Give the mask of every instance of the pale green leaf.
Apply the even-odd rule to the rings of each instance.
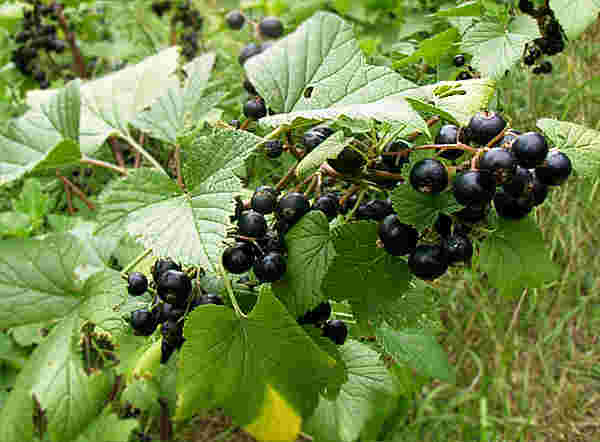
[[[343,150],[349,142],[345,140],[343,131],[338,131],[329,137],[301,160],[296,169],[296,174],[299,178],[303,179],[320,167],[320,165],[328,159],[335,159]]]
[[[139,427],[140,423],[137,419],[122,419],[116,414],[110,412],[110,407],[106,407],[103,411],[101,415],[91,423],[79,437],[75,442],[115,442],[128,441],[131,433],[135,428]]]
[[[596,22],[600,11],[600,0],[550,0],[550,7],[569,39],[573,40],[577,38],[584,32],[587,27]]]
[[[65,139],[69,139],[77,142],[79,141],[81,104],[80,89],[81,81],[78,79],[72,81],[66,86],[60,89],[49,101],[46,105],[42,105],[42,112],[52,124],[56,131],[62,135]]]

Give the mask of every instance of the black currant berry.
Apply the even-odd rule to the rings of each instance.
[[[264,253],[277,252],[283,254],[286,252],[285,242],[282,235],[275,232],[268,232],[265,237],[256,241]]]
[[[542,134],[535,132],[528,132],[521,135],[519,135],[512,145],[511,150],[520,165],[526,168],[534,168],[543,163],[548,153],[549,149],[545,138]]]
[[[533,2],[530,0],[519,0],[519,8],[522,12],[526,14],[530,14],[534,12],[535,10]]]
[[[457,54],[453,59],[453,62],[454,66],[459,67],[465,66],[464,65],[466,61],[465,56],[461,54]]]
[[[456,144],[458,141],[459,128],[456,125],[448,124],[442,126],[438,134],[435,139],[435,144]],[[459,149],[450,149],[442,151],[439,155],[440,157],[451,160],[455,160],[464,154],[464,151]]]
[[[356,210],[355,215],[357,219],[361,219],[377,221],[381,221],[389,215],[394,214],[394,210],[391,201],[385,200],[374,199],[360,205]]]
[[[512,179],[503,184],[502,189],[510,195],[514,197],[522,196],[527,189],[531,182],[533,178],[533,176],[529,169],[524,168],[519,165],[514,173]]]
[[[238,274],[244,273],[251,269],[254,262],[254,252],[252,249],[252,245],[248,243],[238,243],[234,246],[230,246],[223,252],[222,259],[222,263],[224,267],[229,273]]]
[[[177,307],[172,304],[164,302],[160,302],[156,308],[156,311],[159,316],[158,321],[162,323],[168,320],[173,320],[178,321],[185,313],[185,308],[181,307]]]
[[[516,198],[503,191],[499,191],[494,198],[494,206],[499,216],[503,218],[514,219],[521,219],[528,215],[534,207],[532,200],[528,196]]]
[[[563,153],[559,151],[550,151],[543,163],[535,169],[535,173],[540,182],[549,186],[555,186],[564,183],[570,175],[572,171],[572,164],[569,158]]]
[[[315,126],[312,130],[320,133],[326,138],[327,138],[334,133],[333,129],[325,125],[318,125],[320,126]]]
[[[253,84],[248,80],[250,79],[245,78],[243,82],[243,86],[246,91],[251,95],[258,95],[258,93],[255,88]]]
[[[133,296],[139,296],[146,292],[148,288],[148,279],[143,273],[139,272],[133,272],[128,275],[128,293]]]
[[[485,204],[479,204],[468,206],[454,213],[457,218],[462,221],[471,223],[475,223],[486,219],[489,211],[489,205],[484,203]]]
[[[274,282],[282,278],[285,273],[287,267],[285,258],[279,253],[275,252],[271,252],[260,258],[258,258],[254,264],[253,269],[255,275],[260,282]]]
[[[313,309],[306,312],[303,316],[299,318],[297,322],[301,325],[308,324],[312,324],[316,325],[324,322],[328,320],[331,314],[332,310],[331,305],[327,302],[323,302]]]
[[[266,17],[261,20],[258,27],[260,34],[265,37],[272,38],[280,38],[284,31],[283,25],[280,19],[276,17]]]
[[[158,325],[158,316],[153,312],[146,309],[140,309],[131,313],[130,323],[134,331],[134,334],[138,336],[150,336],[156,329]]]
[[[418,278],[426,280],[433,280],[443,275],[448,270],[448,258],[443,247],[439,245],[421,244],[416,247],[409,257],[408,264],[411,271]]]
[[[456,200],[461,204],[467,206],[471,206],[485,204],[490,202],[494,196],[496,184],[493,175],[486,171],[480,171],[471,170],[458,174],[455,179],[453,187],[453,193]]]
[[[207,294],[196,298],[195,297],[190,306],[191,311],[199,306],[206,305],[225,305],[221,297],[217,295],[213,294]]]
[[[442,163],[434,159],[423,159],[414,164],[410,174],[410,185],[416,190],[423,193],[436,194],[441,192],[448,186],[449,178],[447,169]]]
[[[466,235],[456,234],[456,233],[443,240],[442,244],[445,250],[448,260],[449,265],[453,265],[462,262],[468,262],[471,260],[474,251],[472,242]]]
[[[328,159],[327,162],[333,169],[340,173],[348,175],[353,175],[359,172],[366,163],[365,156],[352,147],[345,147],[339,155],[334,159]]]
[[[535,171],[532,171],[532,179],[529,185],[528,190],[531,194],[533,198],[533,205],[536,206],[542,204],[547,196],[549,192],[549,187],[545,184],[540,181]]]
[[[469,80],[473,78],[472,74],[470,72],[466,71],[462,71],[457,75],[456,80],[460,81]]]
[[[170,357],[176,349],[176,346],[171,344],[170,342],[164,339],[161,342],[161,355],[160,364],[166,364],[168,361]],[[146,440],[153,440],[151,439],[143,439]]]
[[[189,277],[186,273],[175,270],[168,270],[167,272],[163,273],[157,285],[157,292],[159,296],[163,301],[179,306],[184,305],[192,291],[192,283]]]
[[[246,117],[252,120],[259,120],[267,115],[267,111],[265,103],[263,99],[259,97],[256,97],[246,102],[243,107],[243,112]]]
[[[493,148],[485,152],[479,159],[478,166],[482,171],[486,171],[492,174],[497,185],[501,185],[511,180],[517,168],[517,161],[514,155],[508,150],[499,147],[497,148]]]
[[[507,124],[505,120],[500,115],[495,112],[489,112],[485,111],[483,112],[479,112],[472,117],[469,123],[468,127],[470,130],[470,139],[481,145],[486,145],[493,139],[500,134]]]
[[[307,153],[311,152],[315,148],[323,142],[326,138],[322,133],[311,129],[311,130],[305,132],[302,139],[302,143]]]
[[[168,342],[175,347],[178,347],[182,343],[183,337],[183,321],[169,319],[161,324],[161,334],[164,340]]]
[[[396,256],[402,256],[407,254],[414,250],[417,244],[418,238],[418,232],[415,228],[400,221],[397,215],[391,214],[384,218],[378,226],[378,236],[382,243],[385,251],[391,255]]]
[[[345,323],[339,320],[328,320],[323,327],[322,331],[322,335],[330,339],[337,345],[343,345],[347,337],[348,333],[348,329]]]
[[[154,264],[152,268],[152,274],[154,282],[158,283],[161,277],[166,271],[171,270],[175,270],[180,271],[182,270],[181,266],[170,259],[166,258],[167,259],[158,259]]]
[[[264,237],[267,231],[267,224],[263,214],[253,210],[243,211],[238,220],[238,233],[243,236],[254,238],[260,238]]]
[[[244,26],[245,22],[245,16],[238,10],[233,10],[228,13],[225,18],[226,22],[230,29],[235,30],[240,30]]]
[[[311,208],[311,210],[318,210],[324,213],[329,221],[333,220],[337,215],[340,209],[339,201],[338,196],[332,193],[328,193],[323,195],[316,199]]]
[[[510,149],[512,147],[512,143],[516,140],[517,136],[521,134],[520,132],[513,129],[511,129],[505,133],[502,139],[497,142],[493,147],[497,147],[506,149]]]
[[[283,143],[279,140],[270,140],[264,143],[264,149],[267,157],[274,159],[279,157],[282,155],[284,148]]]
[[[451,235],[452,227],[452,220],[447,214],[440,213],[434,225],[435,230],[442,238],[446,238]]]
[[[261,53],[261,47],[255,43],[251,42],[244,47],[241,51],[238,57],[239,64],[243,66],[246,61],[252,57],[257,55]]]
[[[264,215],[272,213],[274,211],[277,204],[277,192],[274,187],[268,186],[259,186],[255,191],[251,199],[250,205],[253,210]]]
[[[358,200],[358,196],[357,194],[353,194],[344,201],[340,208],[340,213],[344,215],[345,215],[354,208]]]
[[[400,172],[404,164],[409,163],[410,145],[406,142],[402,140],[395,140],[387,143],[383,150],[382,159],[383,164],[387,167],[390,172]],[[385,155],[387,154],[395,154],[393,155]]]
[[[310,205],[308,200],[302,193],[292,192],[283,196],[279,201],[276,210],[276,214],[279,219],[284,221],[291,225],[295,224],[298,221],[310,210]]]

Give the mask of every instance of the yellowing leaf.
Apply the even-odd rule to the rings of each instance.
[[[245,427],[245,430],[251,434],[259,441],[280,442],[291,442],[295,441],[301,429],[302,419],[288,403],[271,385],[267,385],[265,399],[262,409],[258,417],[251,423]]]
[[[136,378],[146,377],[147,378],[152,378],[152,373],[157,371],[160,366],[161,350],[161,340],[155,342],[142,354],[133,370],[128,378],[128,382],[132,382]]]

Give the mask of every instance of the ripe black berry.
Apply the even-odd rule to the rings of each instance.
[[[130,323],[134,331],[134,334],[140,336],[150,336],[155,330],[158,325],[158,318],[156,314],[146,309],[140,309],[135,311],[131,313]]]
[[[277,204],[277,191],[273,187],[269,186],[259,186],[255,191],[251,199],[250,205],[253,210],[264,215],[272,213],[274,211]]]
[[[374,199],[362,204],[360,204],[355,213],[356,218],[360,219],[377,221],[381,221],[389,215],[394,214],[394,210],[392,204],[390,200],[384,200]]]
[[[531,14],[535,9],[532,1],[530,0],[519,0],[519,8],[523,13],[527,14]]]
[[[479,169],[486,171],[492,174],[497,185],[503,184],[511,180],[517,168],[517,161],[511,151],[499,147],[497,148],[492,148],[484,153],[479,160],[478,165]]]
[[[401,223],[397,215],[391,214],[384,218],[378,227],[378,235],[386,252],[394,256],[402,256],[407,254],[414,250],[417,244],[418,236],[418,231],[410,225]]]
[[[230,29],[235,30],[240,30],[244,26],[245,22],[245,16],[238,10],[233,10],[228,13],[225,18],[226,22]]]
[[[240,274],[246,272],[251,268],[254,263],[254,252],[251,245],[248,243],[239,243],[234,246],[230,246],[223,252],[222,261],[224,267],[229,273]]]
[[[466,172],[461,173],[456,176],[453,187],[453,193],[456,200],[462,205],[469,206],[479,205],[489,203],[494,196],[496,184],[492,174],[486,171],[477,171],[471,170]]]
[[[283,236],[275,232],[268,232],[265,237],[257,241],[257,242],[263,253],[276,252],[284,254],[286,251],[285,242]]]
[[[386,144],[383,151],[382,160],[383,164],[387,167],[390,172],[400,172],[404,164],[409,163],[410,148],[409,144],[402,140],[395,140]],[[400,153],[397,155],[384,155],[387,153]]]
[[[344,200],[343,204],[341,204],[340,211],[341,214],[345,215],[354,208],[358,200],[358,194],[354,194]]]
[[[280,253],[274,252],[270,252],[261,258],[257,259],[253,267],[254,274],[260,282],[273,282],[282,278],[285,272],[287,267],[285,258]]]
[[[171,344],[170,342],[164,339],[163,339],[161,343],[161,356],[160,363],[165,365],[168,361],[173,352],[176,350],[176,346]],[[148,439],[146,438],[142,440],[151,440],[153,439]]]
[[[532,179],[529,185],[528,190],[532,196],[533,200],[532,204],[535,206],[542,204],[547,196],[549,191],[548,186],[540,181],[535,170],[532,173]]]
[[[549,186],[555,186],[564,183],[570,175],[572,171],[572,165],[570,159],[563,153],[559,151],[553,151],[548,153],[543,163],[535,169],[536,175],[540,182]]]
[[[148,287],[148,281],[146,277],[143,273],[137,272],[133,272],[128,275],[128,293],[133,296],[137,296],[141,295],[147,291]]]
[[[162,323],[168,320],[177,320],[181,318],[185,313],[185,308],[181,307],[177,307],[172,304],[164,302],[160,302],[156,308],[156,311],[159,316],[158,321]]]
[[[416,190],[423,193],[436,194],[441,192],[448,186],[449,178],[447,169],[442,163],[434,159],[423,159],[414,164],[410,174],[410,185]]]
[[[328,193],[323,195],[316,199],[311,208],[311,210],[319,210],[324,213],[329,221],[333,220],[337,215],[340,208],[338,196],[332,193]]]
[[[325,125],[318,125],[320,126],[315,126],[312,130],[320,133],[326,138],[333,134],[334,133],[333,129]]]
[[[246,61],[252,57],[261,53],[261,49],[260,46],[255,43],[251,42],[252,43],[247,44],[241,51],[238,57],[239,64],[243,66]]]
[[[548,153],[549,149],[545,138],[542,134],[535,132],[528,132],[518,136],[516,140],[513,142],[511,150],[521,166],[527,168],[534,168],[537,166],[542,164]]]
[[[263,214],[253,210],[243,211],[238,220],[238,233],[243,236],[254,238],[259,238],[264,237],[267,231],[267,224]]]
[[[296,192],[291,192],[282,197],[279,201],[276,210],[276,214],[278,218],[292,225],[301,219],[310,209],[310,204],[304,194]]]
[[[193,300],[190,306],[190,310],[192,310],[199,306],[204,305],[224,305],[222,298],[217,295],[213,294],[207,294],[196,298]]]
[[[261,35],[271,38],[278,38],[282,35],[284,30],[283,25],[280,19],[276,17],[266,17],[261,20],[258,27]]]
[[[253,85],[246,77],[243,82],[243,86],[246,91],[251,95],[258,95],[258,93]]]
[[[456,144],[458,141],[459,128],[456,125],[448,124],[441,127],[439,132],[435,139],[435,144]],[[460,149],[447,149],[449,150],[444,150],[439,153],[440,157],[451,160],[455,160],[464,154],[464,151]]]
[[[440,213],[434,225],[434,228],[439,235],[443,238],[448,238],[451,234],[452,224],[452,220],[447,214]]]
[[[259,97],[256,97],[246,102],[243,107],[243,112],[246,117],[252,120],[257,120],[266,116],[267,115],[267,111],[265,103],[263,99]]]
[[[477,143],[484,146],[501,133],[506,126],[506,122],[498,113],[485,111],[483,112],[479,112],[472,117],[468,126],[470,130],[470,138]]]
[[[163,301],[179,306],[184,305],[192,291],[192,284],[190,278],[186,273],[175,270],[168,270],[167,272],[163,273],[157,285],[157,292],[159,296]]]
[[[284,149],[283,143],[279,140],[270,140],[264,143],[264,149],[267,157],[274,159],[280,157],[282,154]]]
[[[472,74],[470,72],[466,71],[462,71],[457,75],[456,80],[461,81],[465,80],[469,80],[473,78]]]
[[[307,153],[311,151],[323,142],[327,137],[322,132],[312,129],[304,133],[302,141],[303,146],[304,146]]]
[[[514,219],[520,219],[526,216],[531,212],[533,205],[531,198],[529,196],[516,198],[503,191],[499,191],[494,198],[494,206],[499,216],[503,218]]]
[[[411,272],[418,278],[426,280],[433,280],[444,274],[448,268],[448,258],[443,247],[439,245],[423,244],[417,246],[409,258],[408,263]]]
[[[350,175],[357,174],[366,163],[365,157],[354,148],[350,147],[345,147],[339,155],[334,159],[328,159],[327,162],[330,166],[340,173]]]
[[[307,324],[314,324],[316,325],[324,322],[328,320],[331,314],[332,310],[331,305],[327,302],[323,302],[313,309],[307,312],[297,320],[300,325]]]
[[[530,183],[533,178],[533,176],[529,169],[524,168],[519,165],[514,173],[512,179],[503,184],[503,190],[509,194],[514,197],[518,197],[522,195],[526,190]]]
[[[465,63],[465,56],[461,54],[459,54],[454,57],[453,62],[454,66],[459,67],[463,66]]]
[[[174,320],[170,319],[162,323],[161,328],[161,332],[163,339],[173,346],[178,347],[182,343],[183,335],[183,321]]]
[[[348,330],[346,324],[339,320],[328,320],[323,327],[322,331],[322,335],[330,339],[337,345],[343,345],[346,339],[348,334]]]
[[[158,259],[154,264],[152,268],[152,272],[153,280],[158,283],[162,274],[169,270],[175,270],[180,271],[182,270],[181,266],[170,259],[166,258],[167,259]]]
[[[453,214],[462,221],[473,223],[481,221],[487,218],[489,207],[487,203],[479,204],[468,206]]]
[[[467,236],[456,233],[443,240],[442,244],[448,259],[449,266],[460,262],[468,262],[472,258],[474,249],[471,241]]]

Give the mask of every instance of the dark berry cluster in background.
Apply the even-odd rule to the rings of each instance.
[[[534,40],[533,42],[526,45],[523,57],[523,63],[528,66],[532,66],[541,59],[544,55],[551,56],[558,54],[565,49],[565,43],[561,26],[556,19],[552,10],[547,6],[536,8],[531,0],[519,0],[519,9],[524,13],[534,17],[537,21],[542,37]],[[552,72],[552,65],[550,61],[543,61],[532,69],[533,74],[548,74]]]
[[[180,348],[184,341],[183,332],[184,321],[189,313],[199,306],[208,304],[223,305],[222,299],[215,294],[201,293],[194,289],[194,284],[187,272],[182,271],[182,266],[170,259],[157,259],[152,269],[153,288],[156,292],[149,307],[133,311],[128,321],[137,336],[149,336],[153,334],[160,324],[162,337],[161,348],[161,363],[166,363],[174,351]],[[149,281],[143,273],[137,272],[131,272],[128,276],[128,293],[132,296],[141,296],[149,290]]]
[[[55,1],[46,6],[40,1],[34,1],[32,10],[25,10],[22,25],[22,30],[13,37],[18,46],[11,54],[11,60],[23,75],[29,76],[39,83],[41,90],[50,87],[50,81],[41,59],[51,53],[64,53],[67,44],[57,36],[57,11],[62,10],[63,6]]]
[[[199,38],[199,33],[202,29],[204,19],[198,9],[194,8],[189,0],[183,0],[175,7],[173,7],[176,2],[168,1],[156,1],[152,3],[151,8],[154,13],[160,18],[167,13],[172,11],[171,20],[172,29],[175,31],[179,25],[181,29],[179,33],[179,43],[182,48],[181,53],[186,59],[191,60],[198,54],[199,46],[198,42]]]

